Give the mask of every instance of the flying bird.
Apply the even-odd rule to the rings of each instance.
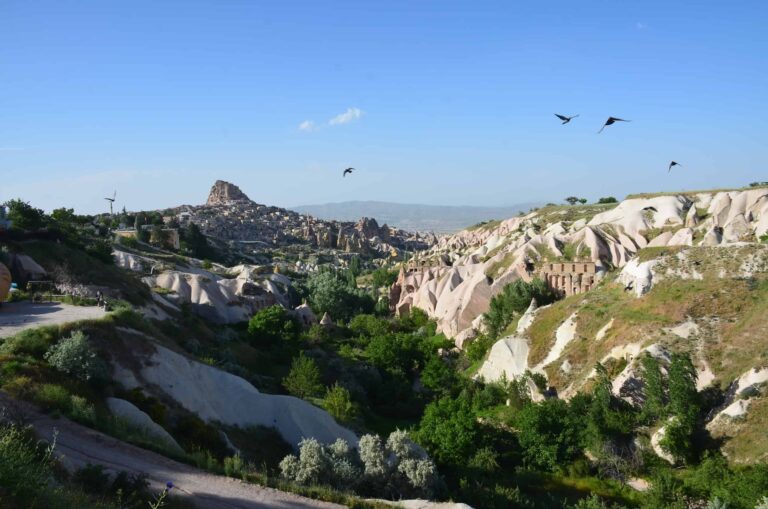
[[[605,123],[598,132],[598,134],[602,132],[605,127],[613,124],[618,121],[623,122],[631,122],[630,120],[626,120],[619,118],[613,117],[609,117]]]
[[[670,173],[673,166],[682,166],[682,165],[674,161],[671,161],[668,168],[668,173]]]
[[[351,167],[347,168],[343,171],[343,176],[344,178],[347,174],[351,174],[354,170],[355,172],[355,168]]]
[[[573,119],[579,116],[578,114],[569,117],[555,113],[555,116],[559,118],[562,122],[563,125],[568,123]]]

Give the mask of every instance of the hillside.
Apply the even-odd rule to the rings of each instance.
[[[674,351],[689,354],[696,368],[699,390],[717,387],[725,396],[707,418],[712,436],[724,438],[724,451],[734,462],[764,462],[768,457],[768,441],[757,437],[758,430],[768,428],[768,398],[763,387],[768,379],[768,292],[768,188],[642,196],[611,205],[545,207],[530,214],[472,228],[440,240],[435,247],[418,255],[410,272],[402,272],[392,291],[393,307],[402,311],[418,306],[437,320],[438,326],[462,348],[472,347],[473,341],[487,341],[482,315],[489,310],[489,303],[509,282],[544,278],[566,297],[552,304],[516,316],[475,369],[487,379],[520,377],[528,370],[543,374],[559,396],[569,398],[595,381],[594,365],[599,362],[610,365],[614,394],[640,404],[642,389],[639,361],[647,351],[666,364]]]
[[[255,203],[235,185],[224,181],[216,181],[212,187],[205,205],[192,206],[186,205],[163,211],[163,216],[173,216],[181,226],[192,222],[199,226],[206,235],[215,241],[236,247],[244,253],[253,254],[269,249],[293,246],[304,246],[314,249],[324,249],[357,253],[370,256],[387,257],[400,251],[411,251],[428,247],[435,241],[434,236],[414,233],[380,224],[373,218],[358,216],[349,221],[323,220],[282,208]]]
[[[171,502],[206,507],[206,497],[258,499],[270,508],[298,498],[229,480],[224,476],[347,506],[369,508],[408,499],[439,499],[438,508],[559,508],[702,507],[718,498],[736,509],[753,509],[768,490],[768,393],[768,243],[768,187],[637,196],[618,203],[545,207],[521,216],[481,223],[433,242],[401,262],[380,255],[366,257],[288,237],[261,252],[301,245],[300,261],[313,256],[313,263],[289,263],[276,255],[263,264],[213,262],[194,257],[188,231],[176,248],[153,236],[122,237],[113,218],[74,215],[65,209],[49,216],[23,202],[11,202],[9,216],[15,225],[0,238],[0,258],[17,284],[0,310],[0,398],[6,420],[0,424],[1,505],[34,507],[34,500],[102,500],[104,509],[144,507],[153,494],[139,484],[131,488],[136,503],[121,506],[122,478],[146,472],[152,490],[162,489],[164,474],[177,476]],[[216,184],[206,205],[187,213],[211,234],[201,244],[253,231],[255,225],[291,232],[299,215],[266,214],[233,185]],[[49,456],[22,452],[37,448],[29,422],[41,438],[50,438],[50,421],[59,416],[67,433]],[[119,465],[93,450],[99,441],[122,452]],[[48,478],[24,483],[14,473],[24,467]],[[402,505],[429,508],[432,503],[413,500]],[[82,464],[82,453],[106,470]],[[250,222],[232,213],[256,214]]]
[[[361,217],[375,218],[379,223],[383,223],[409,231],[432,232],[439,234],[454,233],[479,222],[502,218],[510,217],[542,205],[541,203],[525,203],[501,207],[459,206],[442,206],[418,204],[410,204],[376,201],[349,201],[345,202],[294,206],[290,209],[326,220],[355,221]]]

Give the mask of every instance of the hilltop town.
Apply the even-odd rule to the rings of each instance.
[[[182,206],[163,211],[164,216],[175,216],[181,226],[191,222],[196,223],[208,237],[216,241],[233,245],[243,253],[259,253],[265,248],[276,248],[290,246],[306,246],[312,248],[327,249],[381,258],[396,258],[407,252],[426,249],[436,242],[435,235],[409,232],[379,224],[372,218],[362,218],[355,223],[323,220],[277,207],[258,204],[249,199],[236,185],[218,179],[212,187],[205,205],[195,206]]]

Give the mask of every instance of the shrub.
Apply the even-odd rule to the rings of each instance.
[[[493,338],[497,338],[518,314],[523,313],[529,306],[532,299],[536,299],[538,305],[545,305],[555,301],[555,295],[543,280],[535,279],[529,283],[519,279],[503,287],[502,291],[491,299],[488,312],[484,315],[485,324],[488,328],[488,335]]]
[[[51,479],[50,470],[52,463],[52,447],[43,449],[37,444],[31,429],[25,429],[15,425],[1,424],[0,429],[0,488],[0,506],[13,507],[13,501],[17,502],[19,507],[29,507],[37,497],[40,489],[48,484]]]
[[[479,433],[477,421],[469,403],[462,398],[458,399],[444,397],[427,405],[415,436],[418,442],[426,448],[438,462],[453,465],[462,465],[475,449]]]
[[[72,405],[70,392],[65,388],[59,385],[51,384],[42,384],[37,389],[33,397],[34,401],[46,410],[57,410],[66,414],[70,412]]]
[[[88,463],[73,474],[72,481],[76,484],[80,485],[86,492],[94,494],[104,494],[108,491],[110,476],[104,469],[103,465],[95,465]]]
[[[280,463],[281,472],[283,477],[302,484],[326,484],[343,489],[354,489],[362,486],[376,489],[376,494],[390,497],[413,496],[431,496],[437,479],[437,473],[434,464],[419,447],[410,440],[405,431],[396,431],[390,434],[385,447],[380,437],[373,435],[364,435],[360,440],[357,453],[343,440],[339,439],[331,445],[324,446],[314,439],[306,439],[301,442],[298,457],[294,455],[286,456]]]
[[[45,355],[45,359],[57,370],[71,375],[83,381],[107,379],[107,365],[97,356],[96,352],[89,343],[88,338],[82,331],[74,331],[71,336],[52,346]]]
[[[78,422],[89,425],[94,425],[96,422],[96,413],[94,405],[88,402],[86,398],[74,395],[70,399],[70,407],[69,417]]]
[[[615,197],[611,196],[607,197],[603,197],[599,199],[597,203],[600,204],[604,204],[617,203],[618,201]]]
[[[224,458],[223,465],[225,475],[229,477],[236,477],[243,478],[247,472],[247,465],[239,454]]]
[[[347,321],[353,316],[360,313],[369,313],[373,311],[375,304],[374,299],[362,289],[355,288],[348,280],[341,275],[328,271],[323,271],[311,275],[306,282],[306,287],[308,291],[310,304],[318,316],[323,313],[328,312],[333,319]]]
[[[328,388],[324,400],[324,407],[339,423],[347,423],[353,420],[356,414],[356,409],[354,404],[351,399],[349,391],[337,383]]]
[[[248,327],[248,331],[250,335],[254,340],[263,344],[273,343],[280,340],[292,340],[297,338],[300,330],[300,326],[294,317],[287,312],[282,306],[274,305],[259,311],[249,320]]]
[[[376,269],[372,274],[372,279],[374,288],[388,287],[392,285],[396,280],[399,274],[395,271],[389,270],[383,267]]]
[[[565,464],[577,457],[581,450],[581,429],[583,425],[583,417],[572,414],[567,403],[561,400],[546,400],[539,404],[528,404],[518,414],[515,424],[519,432],[518,438],[523,451],[524,458],[528,464],[547,470],[553,470],[559,465]]]
[[[320,395],[323,387],[320,381],[320,371],[315,361],[307,356],[302,352],[299,356],[293,359],[291,369],[289,373],[283,380],[283,385],[289,393],[297,397],[304,398]]]

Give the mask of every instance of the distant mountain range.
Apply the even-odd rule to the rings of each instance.
[[[441,206],[418,204],[407,204],[376,201],[348,201],[344,202],[289,207],[293,210],[327,220],[348,221],[355,221],[363,217],[375,218],[380,225],[385,223],[405,230],[441,233],[452,233],[483,221],[510,218],[521,211],[528,212],[532,207],[541,206],[541,203],[527,203],[498,207],[458,206]]]

